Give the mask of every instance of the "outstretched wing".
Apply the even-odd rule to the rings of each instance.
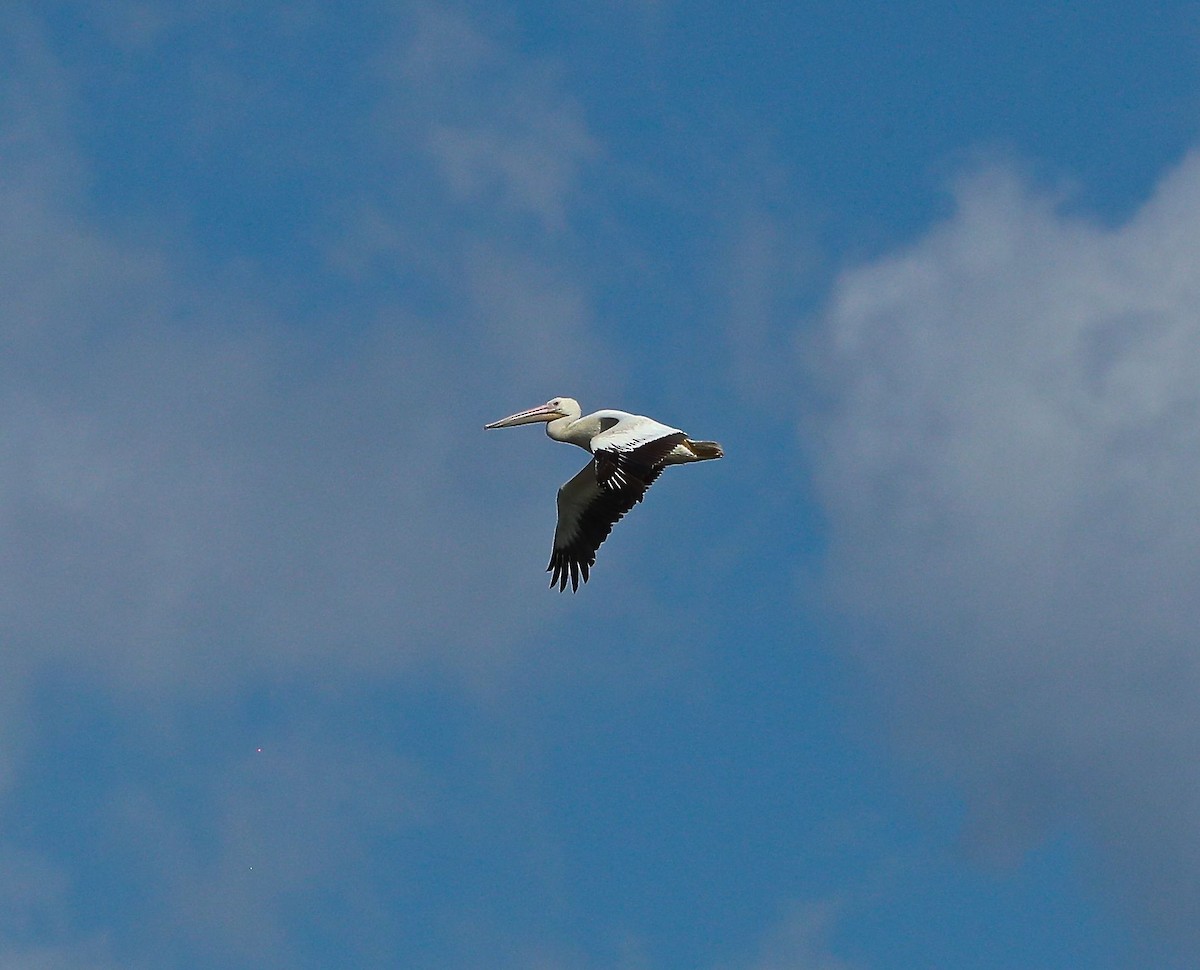
[[[551,557],[547,569],[551,574],[551,587],[557,585],[562,592],[569,582],[575,592],[581,581],[586,582],[598,548],[608,536],[616,522],[644,497],[645,492],[661,473],[665,457],[685,435],[681,431],[649,442],[628,451],[600,449],[596,451],[594,460],[560,488],[558,495],[558,518]]]

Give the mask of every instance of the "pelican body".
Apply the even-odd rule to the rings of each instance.
[[[692,440],[683,432],[646,417],[617,410],[600,410],[584,416],[576,400],[558,396],[546,403],[486,425],[485,429],[505,428],[534,423],[545,423],[547,435],[553,440],[573,444],[588,451],[593,459],[557,492],[558,517],[548,570],[551,574],[550,586],[564,591],[569,583],[573,591],[577,591],[581,581],[586,583],[598,549],[618,520],[638,503],[666,466],[722,458],[724,453],[717,442]]]

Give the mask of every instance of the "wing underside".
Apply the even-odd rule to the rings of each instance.
[[[590,569],[595,563],[596,551],[608,536],[616,522],[639,502],[663,469],[666,456],[686,436],[681,432],[673,432],[626,450],[603,447],[596,449],[593,460],[559,489],[558,497],[558,518],[551,557],[547,569],[551,574],[550,587],[557,585],[562,592],[570,584],[573,591],[589,578]]]

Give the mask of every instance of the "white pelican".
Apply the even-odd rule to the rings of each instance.
[[[574,444],[591,452],[594,459],[558,490],[558,517],[548,571],[552,573],[550,584],[564,591],[569,580],[573,591],[577,591],[581,580],[586,583],[598,549],[619,519],[637,504],[665,466],[724,457],[718,442],[692,440],[683,432],[640,415],[614,410],[600,410],[583,417],[577,400],[559,396],[544,404],[485,425],[485,429],[503,428],[546,421],[547,435],[554,440]]]

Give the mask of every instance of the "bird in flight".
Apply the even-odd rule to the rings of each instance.
[[[619,519],[639,502],[666,466],[722,458],[723,448],[716,442],[692,440],[683,432],[643,416],[616,410],[600,410],[584,416],[576,399],[556,397],[544,404],[485,425],[485,430],[545,422],[547,434],[553,440],[577,445],[592,453],[592,460],[558,490],[558,516],[549,566],[550,587],[564,591],[568,583],[577,592],[580,582],[587,582],[597,551]]]

